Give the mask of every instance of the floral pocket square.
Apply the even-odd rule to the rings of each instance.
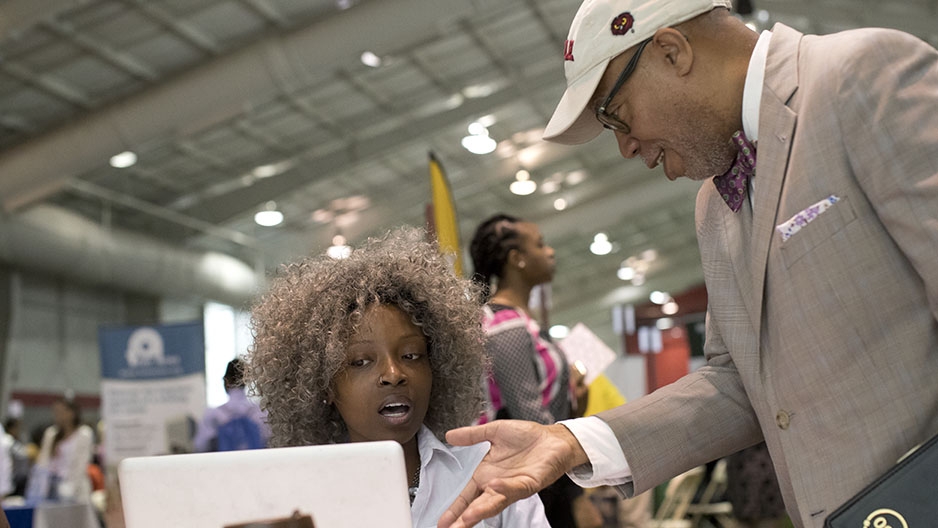
[[[815,219],[829,208],[841,199],[836,195],[832,195],[824,199],[798,213],[785,222],[776,226],[776,230],[780,233],[783,242],[790,238],[802,228]]]

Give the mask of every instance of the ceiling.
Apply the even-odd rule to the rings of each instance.
[[[610,136],[576,147],[547,144],[539,136],[563,90],[561,45],[580,0],[358,0],[339,6],[335,0],[5,0],[0,6],[0,228],[40,205],[70,212],[98,226],[193,251],[219,252],[239,258],[255,269],[271,271],[284,261],[325,249],[338,232],[354,243],[399,224],[423,224],[429,193],[427,154],[432,150],[446,169],[455,197],[464,245],[479,221],[496,212],[508,212],[539,223],[560,264],[552,294],[551,322],[571,325],[581,320],[609,340],[612,304],[645,301],[652,289],[678,293],[702,282],[693,224],[695,182],[668,182],[660,170],[648,171],[639,160],[622,160]],[[780,21],[806,32],[826,33],[859,26],[895,26],[938,44],[938,0],[876,1],[866,0],[753,0],[757,11],[750,17],[764,27]],[[494,154],[473,155],[459,145],[471,121],[490,119],[489,133],[499,144]],[[617,279],[619,263],[650,249],[657,251],[641,287]],[[272,200],[286,218],[277,228],[256,226],[252,216]],[[512,195],[507,187],[523,167],[541,187],[529,196]],[[126,149],[137,153],[138,163],[122,170],[108,166],[109,157]],[[614,251],[602,257],[587,250],[596,232],[607,233]],[[358,58],[367,49],[384,59],[380,68],[366,67]],[[552,204],[561,197],[568,207],[558,212]]]

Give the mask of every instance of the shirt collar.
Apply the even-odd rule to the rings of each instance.
[[[421,465],[426,466],[432,462],[436,464],[437,460],[447,465],[451,465],[454,472],[461,472],[463,469],[463,465],[460,461],[435,435],[426,425],[423,425],[418,433],[418,449],[421,460]]]
[[[765,30],[761,33],[751,56],[744,86],[742,112],[743,131],[748,139],[753,143],[758,142],[759,126],[759,118],[761,102],[761,95],[763,90],[767,57],[772,31]]]

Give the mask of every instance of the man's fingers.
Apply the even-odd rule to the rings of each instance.
[[[448,443],[458,446],[467,446],[488,440],[486,433],[489,427],[496,424],[486,424],[479,426],[462,427],[448,431],[445,436]]]
[[[461,528],[474,526],[483,520],[489,518],[494,517],[507,507],[510,503],[504,495],[491,489],[486,489],[484,493],[475,498],[464,510],[451,528]],[[452,507],[447,513],[452,512]]]
[[[459,520],[460,515],[465,511],[470,504],[480,493],[480,492],[474,480],[470,480],[464,489],[438,521],[438,528],[461,528],[466,525]]]

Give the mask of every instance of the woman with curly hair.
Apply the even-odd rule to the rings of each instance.
[[[442,443],[446,430],[473,423],[479,416],[483,398],[479,383],[484,371],[483,337],[474,285],[456,276],[434,246],[424,241],[424,231],[403,227],[379,239],[371,239],[344,259],[312,257],[287,265],[255,306],[251,317],[255,336],[246,373],[259,395],[272,432],[271,446],[294,446],[394,439],[403,446],[414,526],[434,524],[466,484],[488,447],[457,448]],[[536,496],[508,508],[485,526],[548,526],[541,503]]]

